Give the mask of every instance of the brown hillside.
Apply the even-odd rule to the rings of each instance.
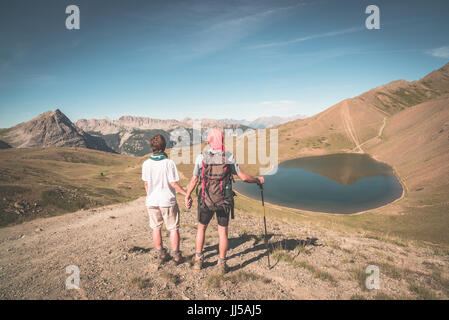
[[[394,114],[408,107],[424,102],[429,101],[449,93],[449,64],[447,64],[439,69],[434,71],[423,78],[422,79],[410,82],[403,80],[394,81],[388,84],[373,89],[355,98],[354,101],[359,101],[372,106],[390,115]]]
[[[382,134],[388,120],[391,116],[415,105],[445,97],[449,92],[449,63],[443,67],[416,81],[408,82],[404,80],[398,80],[371,90],[357,97],[344,100],[316,115],[307,119],[294,121],[278,127],[280,131],[281,160],[289,159],[299,154],[312,154],[331,153],[339,151],[365,152],[367,147]]]
[[[439,196],[442,201],[449,201],[448,195],[449,186],[449,96],[444,98],[420,104],[403,111],[390,118],[384,132],[385,137],[376,144],[368,149],[369,153],[382,160],[395,166],[407,185],[410,194],[432,192],[432,198]]]

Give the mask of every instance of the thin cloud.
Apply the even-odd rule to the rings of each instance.
[[[215,17],[214,22],[207,18],[208,26],[202,26],[202,31],[192,35],[188,38],[191,51],[183,55],[183,58],[196,58],[214,52],[222,50],[245,38],[256,31],[268,21],[268,19],[280,16],[284,13],[288,12],[297,7],[306,5],[306,3],[301,3],[291,6],[286,6],[255,11],[237,17],[226,15],[219,17]]]
[[[449,58],[449,46],[442,46],[444,47],[435,48],[428,51],[428,54],[434,57],[441,58]]]
[[[296,6],[292,6],[276,8],[250,14],[242,17],[234,18],[216,23],[211,26],[207,31],[214,31],[222,29],[230,29],[236,27],[241,28],[246,26],[249,24],[254,24],[267,17],[281,12],[289,10],[293,8],[298,7],[298,5],[294,5]]]
[[[354,27],[350,28],[339,30],[318,34],[302,37],[286,41],[266,43],[250,47],[248,48],[252,49],[256,49],[270,47],[280,46],[284,46],[296,43],[302,42],[319,38],[331,37],[358,32],[363,30],[365,28],[361,27]]]

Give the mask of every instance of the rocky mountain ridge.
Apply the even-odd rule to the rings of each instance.
[[[64,115],[58,108],[54,111],[48,111],[43,113],[31,120],[17,125],[11,128],[2,131],[0,134],[1,139],[14,148],[53,147],[80,147],[108,152],[115,152],[108,147],[104,140],[90,135],[72,123],[69,118]]]

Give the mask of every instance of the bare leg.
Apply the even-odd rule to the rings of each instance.
[[[180,246],[179,239],[179,230],[177,229],[170,232],[170,241],[172,249],[173,252],[178,251]]]
[[[153,230],[153,234],[152,232],[153,238],[153,242],[157,250],[161,250],[163,248],[162,244],[162,240],[161,231],[160,229],[158,230]]]
[[[196,253],[201,253],[203,250],[205,237],[205,233],[207,228],[207,225],[204,225],[200,223],[198,223],[196,239]]]
[[[219,245],[219,256],[221,259],[225,259],[228,247],[228,227],[225,227],[218,225]]]

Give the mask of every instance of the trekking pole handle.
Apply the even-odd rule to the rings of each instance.
[[[264,178],[262,177],[257,177],[256,180],[257,180],[257,184],[260,188],[262,191],[263,189]],[[262,178],[262,182],[260,181]]]

